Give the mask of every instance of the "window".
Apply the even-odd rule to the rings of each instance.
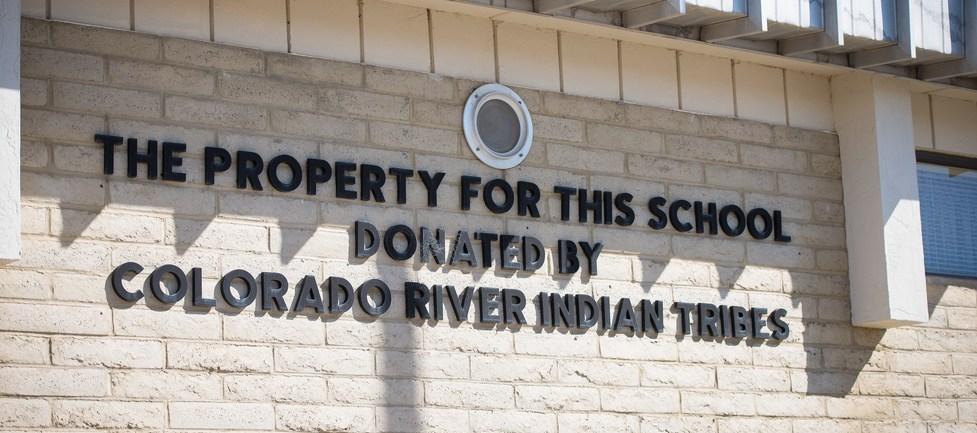
[[[925,264],[927,274],[977,278],[977,160],[953,157],[927,152],[917,152],[917,169]]]

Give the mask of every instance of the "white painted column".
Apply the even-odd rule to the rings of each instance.
[[[831,82],[836,129],[840,139],[851,297],[852,321],[855,326],[888,328],[928,321],[928,313],[920,218],[910,89],[907,81],[876,74],[855,72],[833,78]]]
[[[20,124],[21,120],[20,103],[20,0],[0,0],[0,264],[19,259],[21,254],[20,233]]]

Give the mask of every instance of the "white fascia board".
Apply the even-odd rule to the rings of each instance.
[[[20,124],[21,120],[20,103],[20,30],[21,11],[20,1],[1,1],[0,6],[0,263],[6,263],[20,259],[21,255],[20,196],[20,161]]]

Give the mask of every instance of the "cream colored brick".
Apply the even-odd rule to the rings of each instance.
[[[198,221],[178,219],[166,220],[166,240],[167,244],[183,247],[195,247],[219,249],[239,250],[253,252],[267,252],[269,235],[266,227],[215,221]]]
[[[102,81],[104,77],[104,68],[102,59],[94,56],[40,48],[24,47],[21,53],[21,74],[26,77],[49,78],[68,78],[81,81]]]
[[[290,16],[290,44],[291,52],[352,62],[360,62],[360,31],[359,8],[355,0],[344,0],[324,2],[313,0],[290,0],[289,6]]]
[[[213,38],[215,42],[261,49],[272,51],[286,51],[288,44],[287,39],[286,20],[286,5],[282,2],[277,2],[257,0],[213,0]]]
[[[670,364],[661,363],[657,364],[642,364],[641,369],[641,386],[688,388],[714,388],[716,384],[716,373],[714,368],[710,367],[681,364]]]
[[[565,383],[591,384],[601,386],[636,386],[639,382],[639,366],[636,364],[602,361],[570,360],[561,360],[559,364],[559,372],[560,382]]]
[[[160,428],[165,426],[166,416],[166,410],[165,403],[147,402],[92,401],[78,400],[62,400],[53,403],[54,425],[61,427],[90,428],[124,428],[129,429]]]
[[[543,92],[543,111],[548,114],[554,116],[585,119],[597,122],[616,124],[620,125],[630,123],[629,115],[634,116],[635,123],[640,119],[647,121],[652,121],[650,113],[631,111],[641,106],[633,105],[627,105],[616,102],[554,92]],[[638,125],[642,128],[658,128],[654,126]],[[641,107],[645,110],[658,110],[648,107]],[[664,120],[663,124],[672,123]],[[660,110],[664,112],[671,112],[666,110]]]
[[[52,214],[51,227],[52,233],[58,236],[73,238],[85,238],[121,242],[160,243],[163,239],[163,221],[158,218],[139,215],[101,213],[97,214],[81,211],[55,209]]]
[[[368,350],[355,349],[323,348],[293,347],[277,347],[275,351],[275,365],[277,371],[306,373],[316,373],[354,375],[370,375],[374,373],[374,354]]]
[[[26,399],[0,398],[0,423],[6,427],[43,427],[50,426],[51,422],[51,409],[48,402],[40,399]]]
[[[456,102],[456,85],[455,81],[438,75],[382,68],[367,67],[365,78],[367,87],[382,92],[433,100],[448,100]],[[463,97],[467,98],[467,94]]]
[[[50,231],[51,223],[51,219],[48,215],[48,209],[24,206],[20,208],[20,233],[30,234],[47,235]],[[3,289],[0,289],[1,294]]]
[[[607,432],[636,433],[639,429],[639,422],[637,417],[616,414],[594,413],[567,413],[559,415],[558,420],[559,431],[562,433],[590,433]]]
[[[793,425],[795,433],[861,433],[861,428],[860,423],[856,421],[843,421],[824,419],[813,419],[809,420],[794,420]]]
[[[503,83],[518,85],[541,90],[560,91],[560,69],[558,53],[558,37],[556,31],[535,28],[520,24],[502,22],[498,24],[496,29],[498,69],[499,80]]]
[[[5,367],[0,367],[0,394],[6,395],[25,396],[93,397],[100,397],[108,395],[108,373],[103,369],[57,368]]]
[[[811,161],[812,171],[816,174],[827,176],[841,177],[841,159],[835,156],[823,155],[811,155]]]
[[[108,68],[109,79],[112,84],[161,90],[172,93],[177,93],[197,95],[213,95],[215,87],[215,76],[212,72],[166,65],[125,60],[110,60]]]
[[[787,124],[787,111],[785,95],[784,70],[748,63],[735,62],[734,66],[737,116],[740,118],[761,121],[776,124]]]
[[[948,327],[955,329],[966,329],[970,330],[977,329],[977,311],[971,310],[966,310],[952,309],[947,312]]]
[[[977,378],[973,377],[931,376],[925,377],[925,391],[927,397],[936,398],[973,399],[977,396]]]
[[[209,40],[211,32],[210,11],[210,2],[206,0],[177,0],[166,2],[160,2],[153,0],[134,0],[133,6],[134,30],[141,32],[199,40]]]
[[[22,134],[27,137],[44,138],[56,140],[90,143],[94,134],[104,130],[105,121],[103,117],[95,116],[25,109],[22,112],[21,122]]]
[[[704,174],[704,170],[702,165],[697,163],[673,159],[663,158],[655,156],[640,155],[630,154],[627,159],[627,168],[629,173],[640,176],[658,180],[686,182],[702,182]]]
[[[411,380],[401,380],[385,378],[379,379],[367,377],[359,378],[330,378],[329,383],[329,393],[332,401],[345,404],[366,404],[400,406],[420,406],[424,399],[424,386],[422,382]]]
[[[203,42],[199,42],[179,39],[166,39],[163,44],[164,58],[173,62],[207,68],[254,73],[264,71],[264,59],[262,53],[257,51]]]
[[[451,382],[430,382],[425,384],[425,402],[431,406],[452,407],[467,409],[505,409],[514,407],[513,389],[510,385],[476,383],[453,381]]]
[[[410,120],[410,100],[405,97],[386,95],[338,88],[336,89],[321,89],[319,95],[319,110],[339,114],[349,114],[359,116],[400,120]]]
[[[893,414],[893,400],[875,397],[846,397],[844,398],[830,398],[826,399],[827,407],[827,415],[832,418],[860,419],[864,420],[881,419],[890,419]]]
[[[719,138],[753,142],[765,144],[770,143],[773,139],[773,130],[769,124],[746,120],[740,120],[715,116],[700,116],[701,134],[706,136]]]
[[[412,120],[416,123],[428,124],[445,127],[452,127],[456,128],[460,127],[458,119],[462,119],[463,107],[459,105],[433,102],[428,101],[414,100],[411,107]]]
[[[431,63],[428,15],[426,9],[374,0],[366,0],[363,4],[362,30],[365,62],[369,64],[430,73]]]
[[[358,64],[311,58],[294,55],[270,54],[268,58],[268,70],[270,75],[279,77],[305,81],[335,83],[353,86],[362,86],[364,82],[364,67]]]
[[[564,386],[539,386],[517,385],[515,389],[515,396],[516,408],[537,411],[588,411],[600,409],[600,396],[597,388]]]
[[[212,191],[196,190],[152,184],[121,182],[112,182],[109,186],[112,206],[161,212],[178,215],[210,216],[216,214],[216,199]]]
[[[22,106],[41,106],[46,105],[49,99],[48,94],[48,85],[47,81],[22,78],[21,81],[21,102]]]
[[[325,377],[311,376],[280,376],[272,380],[259,375],[226,375],[224,379],[224,395],[226,399],[236,401],[311,403],[322,403],[327,401],[327,381]]]
[[[769,147],[743,144],[739,146],[742,163],[746,165],[778,170],[788,170],[803,171],[808,169],[808,155],[802,152],[788,149],[780,149]],[[813,157],[824,156],[822,155],[814,155]]]
[[[704,113],[728,116],[733,116],[735,113],[732,65],[729,59],[701,55],[690,53],[680,52],[678,57],[680,78],[681,108],[686,110]]]
[[[20,304],[3,303],[0,306],[0,330],[9,331],[38,332],[64,334],[95,335],[108,335],[111,331],[111,313],[108,308],[102,307]],[[58,256],[62,259],[67,256],[63,253]],[[24,251],[28,251],[31,245],[27,245]]]
[[[618,173],[624,171],[625,155],[619,152],[596,150],[575,146],[552,143],[548,143],[546,149],[548,161],[551,165],[578,170],[589,170],[601,172]]]
[[[935,148],[940,151],[958,153],[972,157],[977,156],[977,146],[973,142],[973,137],[977,136],[977,106],[974,102],[935,95],[931,98],[934,138]]]
[[[382,351],[376,353],[377,374],[381,376],[400,377],[435,378],[469,378],[469,367],[468,356],[461,354],[457,354],[426,352],[425,353],[409,352]]]
[[[460,138],[458,133],[453,131],[408,125],[379,122],[370,122],[370,138],[373,143],[381,146],[395,148],[408,148],[423,151],[454,154],[458,152]]]
[[[636,261],[635,276],[636,281],[654,281],[661,284],[684,286],[710,286],[714,276],[715,270],[713,265],[701,262],[672,258],[666,263],[647,260]]]
[[[49,340],[47,338],[30,336],[8,334],[4,334],[0,336],[0,363],[9,364],[48,364],[50,360]]]
[[[778,176],[778,187],[780,192],[800,196],[811,198],[820,198],[840,201],[842,197],[842,192],[840,179],[828,179],[780,173]]]
[[[315,204],[308,200],[302,199],[271,197],[255,197],[254,194],[224,193],[219,196],[220,215],[233,218],[246,218],[262,220],[272,220],[282,223],[307,224],[315,224],[317,211]],[[254,208],[265,209],[266,211],[258,213],[253,212]]]
[[[169,413],[170,427],[186,429],[225,429],[270,430],[275,427],[275,413],[272,405],[264,403],[196,402],[170,402],[169,407]]]
[[[618,68],[618,50],[617,41],[589,36],[576,33],[560,33],[561,67],[563,79],[563,92],[598,98],[616,100],[620,98],[620,76]]]
[[[50,0],[51,19],[82,23],[128,30],[130,26],[130,3],[125,0]]]
[[[457,351],[473,353],[511,353],[513,349],[511,332],[507,330],[496,331],[468,328],[460,326],[456,328],[438,326],[424,329],[424,349],[444,351]]]
[[[271,370],[273,363],[271,347],[222,344],[169,342],[167,346],[167,366],[171,368],[227,372],[266,372]]]
[[[704,341],[694,341],[686,339],[678,344],[678,360],[687,363],[730,365],[750,365],[752,362],[752,354],[750,348],[745,346],[729,346],[721,344],[702,344]]]
[[[325,325],[317,320],[308,320],[303,317],[297,317],[292,319],[278,318],[266,315],[259,317],[252,316],[248,314],[242,314],[233,316],[223,316],[223,339],[228,340],[259,342],[292,343],[310,345],[320,345],[325,343]]]
[[[215,374],[187,372],[172,370],[125,370],[111,373],[111,381],[112,395],[119,398],[142,399],[191,400],[216,400],[221,398],[222,394],[221,377]]]
[[[721,416],[742,415],[752,415],[756,414],[756,400],[755,395],[746,393],[683,391],[681,394],[682,406],[682,410],[688,413],[717,415]]]
[[[531,431],[542,433],[555,433],[557,429],[557,418],[556,414],[533,412],[505,411],[492,410],[494,411],[469,411],[469,417],[473,431],[488,433],[510,433]]]
[[[533,116],[533,130],[534,136],[544,139],[570,141],[582,141],[584,133],[584,126],[582,122],[574,120],[539,115]]]
[[[169,119],[175,121],[190,122],[221,126],[254,129],[266,129],[268,122],[268,115],[265,109],[251,105],[238,104],[220,101],[190,98],[178,96],[170,96],[165,99],[165,116]]]
[[[962,421],[977,421],[977,401],[958,401],[959,415],[959,419]]]
[[[738,161],[738,154],[736,144],[725,140],[718,140],[689,136],[679,136],[669,135],[666,140],[666,148],[668,154],[680,157],[700,160],[724,162],[729,162],[734,163]]]
[[[663,152],[664,147],[662,134],[653,132],[589,122],[587,126],[587,138],[590,145],[616,150],[621,150],[638,153],[646,153],[655,154]]]
[[[218,339],[220,330],[219,317],[214,314],[189,314],[176,310],[164,312],[133,308],[114,311],[115,334],[122,335],[148,337],[177,338],[187,338],[211,340]],[[145,296],[152,296],[150,293]]]
[[[661,338],[655,338],[627,337],[620,334],[612,337],[604,335],[599,340],[601,358],[653,361],[674,361],[678,359],[678,352],[675,343]]]
[[[111,368],[162,368],[164,364],[163,344],[157,341],[118,339],[73,338],[54,338],[51,344],[52,360],[54,365],[79,366],[99,366]]]
[[[514,335],[516,353],[522,354],[560,356],[594,356],[598,353],[597,336],[593,334],[565,334],[561,332],[543,333],[538,334],[534,333],[519,332]]]
[[[375,419],[373,408],[365,407],[341,407],[319,406],[280,405],[276,406],[276,424],[278,428],[291,431],[374,431]]]
[[[790,378],[786,370],[774,369],[765,369],[730,367],[721,367],[717,369],[718,388],[722,390],[740,391],[771,392],[790,391]]]
[[[558,373],[556,360],[533,358],[519,358],[508,356],[473,356],[471,360],[472,379],[493,382],[551,382],[556,380]]]
[[[685,259],[710,260],[718,262],[735,263],[742,262],[745,256],[746,246],[745,242],[727,239],[714,239],[689,236],[673,236],[672,243],[676,255]]]
[[[316,93],[313,86],[295,83],[287,81],[235,74],[221,73],[219,77],[219,88],[221,95],[229,99],[249,103],[258,103],[298,109],[313,110],[316,105]]]
[[[786,147],[834,155],[838,155],[839,151],[838,136],[832,133],[813,131],[801,129],[778,126],[773,126],[774,144],[782,147]]]
[[[674,51],[646,45],[642,45],[629,42],[621,42],[621,65],[623,97],[625,101],[670,108],[679,108],[677,67],[676,66],[677,57]]]
[[[646,433],[689,433],[716,432],[715,420],[706,417],[690,416],[661,416],[643,416],[641,419],[641,432]]]
[[[160,58],[160,40],[156,37],[127,31],[113,30],[95,27],[53,23],[51,28],[53,45],[57,47],[66,48],[101,54],[150,60]],[[92,1],[110,1],[117,2],[125,0],[88,0]],[[64,3],[74,2],[74,0],[58,0]],[[128,11],[126,11],[126,18],[128,22]],[[128,23],[124,26],[128,30]],[[78,2],[79,6],[84,2]]]
[[[788,119],[789,124],[796,127],[820,130],[834,130],[831,100],[831,94],[829,81],[826,77],[787,70],[786,75],[786,88]]]
[[[493,81],[495,77],[495,52],[492,21],[486,18],[441,12],[431,10],[434,72],[460,78],[468,78],[483,81]]]
[[[895,400],[895,415],[900,419],[941,420],[952,421],[957,419],[957,407],[954,401],[926,400]]]
[[[91,86],[79,84],[58,82],[53,85],[53,104],[58,107],[88,111],[103,114],[109,114],[126,115],[140,117],[158,117],[161,111],[159,95],[140,91]]]
[[[603,411],[632,413],[674,413],[680,410],[679,392],[643,388],[613,388],[601,390],[601,407]]]
[[[376,417],[378,431],[385,432],[420,431],[428,433],[451,433],[459,431],[469,431],[469,419],[467,411],[458,409],[406,408],[390,407],[377,410]]]
[[[22,167],[42,168],[47,166],[50,159],[50,151],[46,144],[40,142],[23,139],[21,141],[21,161]]]
[[[9,269],[0,269],[0,297],[16,299],[50,299],[51,287],[50,277],[44,273],[32,271],[25,271],[7,268]]]
[[[309,113],[274,110],[271,115],[272,129],[279,132],[316,138],[337,139],[351,141],[363,141],[366,137],[366,124],[362,121]]]

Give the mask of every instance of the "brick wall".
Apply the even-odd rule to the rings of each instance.
[[[472,157],[462,138],[459,120],[463,102],[478,82],[175,39],[28,19],[23,22],[23,132],[24,258],[0,269],[0,427],[56,429],[524,432],[655,431],[934,432],[977,432],[977,293],[973,282],[930,279],[931,322],[923,326],[880,331],[850,327],[843,214],[837,138],[830,134],[518,88],[535,116],[537,141],[527,163],[505,173],[487,168]],[[490,328],[464,323],[406,322],[402,304],[376,322],[351,314],[327,320],[236,311],[222,305],[203,313],[142,300],[131,306],[117,301],[105,281],[111,269],[125,261],[202,267],[209,288],[221,273],[238,268],[251,271],[280,270],[294,282],[304,275],[344,277],[355,283],[382,276],[397,291],[405,280],[590,294],[787,308],[792,335],[780,344],[710,341],[674,335],[675,315],[666,317],[667,332],[654,338],[602,333]],[[478,204],[463,213],[457,203],[460,174],[536,181],[545,190],[556,184],[782,209],[793,241],[788,244],[650,230],[641,224],[623,228],[559,223],[557,197],[547,193],[542,219],[493,215]],[[559,234],[606,242],[597,277],[561,276],[549,266],[530,276],[399,263],[382,255],[365,261],[349,259],[350,224],[359,217],[375,223],[534,234],[551,247]],[[318,196],[236,190],[229,175],[206,187],[201,170],[202,147],[214,144],[227,148],[447,171],[439,209],[426,208],[420,181],[411,180],[407,205],[391,207]],[[171,184],[101,174],[101,149],[91,137],[101,132],[188,142],[188,184]],[[639,223],[651,215],[641,206],[635,206]]]

